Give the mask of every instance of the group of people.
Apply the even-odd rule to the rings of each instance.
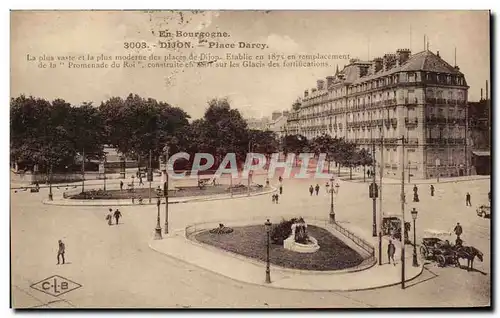
[[[279,196],[283,194],[283,179],[280,175],[278,179],[279,183],[279,194],[277,193],[272,194],[272,203],[274,203],[278,204],[279,200]],[[269,179],[266,179],[266,187],[269,186]]]
[[[320,187],[319,184],[316,184],[316,185],[314,188],[312,184],[311,186],[310,184],[309,191],[311,197],[315,191],[316,195],[320,195],[319,194]],[[327,188],[328,186],[329,187],[328,183],[327,184]],[[327,189],[328,192],[328,188]]]
[[[117,209],[113,212],[111,208],[109,208],[109,211],[105,219],[108,221],[108,225],[110,226],[112,225],[112,221],[113,217],[114,217],[116,221],[116,225],[120,224],[119,223],[119,219],[122,215],[120,211]]]

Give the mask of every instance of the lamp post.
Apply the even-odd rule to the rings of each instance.
[[[269,284],[271,283],[270,272],[270,233],[272,224],[268,218],[267,221],[265,223],[265,227],[267,239],[267,253],[266,272],[266,277],[265,281],[268,285]]]
[[[49,196],[48,194],[49,201],[53,201],[52,184],[52,164],[50,164],[49,182]]]
[[[416,246],[416,225],[415,227],[418,212],[414,207],[411,212],[412,217],[413,221],[413,231],[414,235],[413,254],[413,265],[414,267],[418,267],[417,255]]]
[[[166,158],[165,159],[166,174],[165,175],[166,179],[164,186],[164,195],[166,200],[165,209],[165,228],[164,233],[167,234],[169,233],[168,226],[169,214],[168,216],[169,211],[168,210],[169,205],[168,198],[169,180],[168,169],[169,151],[169,147],[167,144],[163,149],[165,153]]]
[[[331,183],[331,188],[330,192],[331,196],[330,213],[329,215],[330,219],[330,223],[335,223],[335,216],[333,199],[334,192],[336,195],[338,192],[339,185],[337,183],[334,187],[334,179],[333,177],[330,179]]]
[[[163,239],[162,238],[162,231],[160,223],[160,212],[161,198],[158,194],[157,201],[157,224],[155,230],[155,235],[154,239],[157,240]]]

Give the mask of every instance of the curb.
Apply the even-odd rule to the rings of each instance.
[[[375,258],[371,263],[368,263],[362,266],[361,264],[350,268],[335,270],[322,271],[312,270],[297,269],[282,267],[277,265],[273,265],[274,268],[282,272],[286,272],[295,274],[308,275],[323,275],[327,274],[332,275],[340,275],[344,274],[353,273],[366,270],[372,267],[378,262]],[[264,266],[267,264],[265,262],[255,259],[246,256],[222,249],[216,247],[212,245],[201,242],[195,239],[195,235],[205,231],[207,231],[207,229],[192,233],[187,238],[184,234],[184,239],[191,244],[225,255],[229,255],[232,257],[248,262],[252,263],[259,266]]]
[[[364,288],[358,289],[346,289],[342,290],[336,289],[312,289],[290,288],[283,287],[279,286],[275,286],[271,284],[261,283],[255,283],[251,282],[243,281],[227,276],[223,274],[201,266],[197,264],[193,263],[187,261],[165,253],[158,250],[151,245],[152,239],[147,245],[154,251],[162,255],[183,263],[200,269],[211,273],[224,278],[240,283],[254,286],[258,286],[282,290],[288,290],[306,292],[350,292],[370,290],[379,289],[397,285],[402,282],[391,283],[378,286]],[[413,277],[406,279],[405,283],[409,282],[413,280],[421,275],[423,271],[424,265],[420,265],[420,270],[418,274]]]
[[[45,199],[41,202],[46,205],[64,206],[68,206],[75,207],[73,206],[100,207],[105,207],[110,205],[117,206],[149,206],[156,205],[156,202],[147,203],[139,204],[133,203],[129,200],[122,200],[128,202],[110,202],[114,200],[87,200],[90,202],[94,202],[97,204],[77,203],[82,201],[78,200],[74,203],[71,203],[71,199],[67,199],[51,201],[47,199]],[[247,193],[241,194],[233,195],[233,197],[229,197],[225,194],[212,197],[185,197],[186,199],[169,200],[169,204],[177,204],[199,202],[236,199],[245,198],[263,195],[272,193],[277,191],[277,188],[271,186],[270,189],[252,193],[251,192],[249,196]],[[59,202],[70,202],[67,204],[62,204]]]

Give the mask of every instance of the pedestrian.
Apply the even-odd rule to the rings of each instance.
[[[268,189],[269,186],[269,182],[270,184],[269,179],[270,178],[266,178],[266,186]]]
[[[278,179],[280,183],[283,181],[283,180],[282,176],[279,176],[279,179]]]
[[[274,205],[275,201],[275,194],[272,194],[272,202]]]
[[[458,240],[463,232],[462,228],[460,224],[461,223],[457,223],[457,224],[454,229],[454,232],[457,236],[457,238]]]
[[[471,206],[471,196],[469,192],[467,192],[466,197],[466,206]]]
[[[433,185],[431,185],[430,188],[431,196],[434,196],[434,192],[435,190]]]
[[[57,265],[61,264],[60,263],[60,256],[62,259],[62,264],[65,264],[65,244],[61,241],[63,240],[59,240],[58,243],[58,249],[57,258],[58,262]]]
[[[314,189],[313,185],[310,185],[309,190],[311,197],[313,195]]]
[[[135,204],[135,197],[136,196],[132,195],[131,200],[132,200],[132,204]]]
[[[393,262],[393,264],[395,267],[395,261],[394,257],[396,249],[394,243],[393,245],[392,240],[389,240],[387,252],[389,264],[391,263],[391,258]]]
[[[280,184],[279,189],[280,194],[281,196],[283,192],[283,188],[282,184]]]
[[[119,222],[119,218],[122,216],[121,213],[117,208],[114,213],[115,221],[116,219],[116,221],[117,226]]]
[[[139,186],[144,185],[142,175],[141,173],[139,176]]]
[[[325,188],[327,195],[329,193],[329,189],[330,185],[328,181],[327,183],[326,181]]]
[[[319,184],[316,184],[315,191],[316,191],[316,195],[320,194],[319,193],[320,188]]]
[[[278,194],[274,195],[276,196],[275,199],[276,204],[278,204],[279,199],[279,195]]]
[[[140,194],[138,198],[139,204],[142,204],[143,202],[142,196]]]
[[[105,219],[108,221],[108,225],[111,226],[112,224],[112,210],[113,209],[109,208],[109,211]]]

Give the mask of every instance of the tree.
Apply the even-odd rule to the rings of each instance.
[[[146,99],[136,95],[130,94],[125,100],[119,97],[113,97],[102,103],[99,108],[105,128],[106,136],[109,143],[118,149],[118,151],[124,155],[140,159],[149,156],[150,150],[155,159],[162,155],[164,146],[168,144],[171,148],[171,152],[178,152],[186,143],[189,127],[189,115],[181,109],[163,102],[159,102],[151,98]]]
[[[309,142],[305,136],[301,135],[286,135],[283,139],[282,143],[283,145],[283,152],[285,153],[285,157],[288,153],[294,153],[296,156],[296,162],[297,160],[297,155],[308,150],[309,144]]]
[[[355,157],[355,161],[357,165],[363,166],[363,179],[365,183],[366,181],[366,166],[368,165],[372,165],[373,163],[373,159],[371,155],[365,148],[362,149],[356,152]]]
[[[11,158],[17,162],[21,162],[27,167],[32,169],[36,166],[48,172],[54,168],[59,169],[64,166],[73,162],[76,154],[75,141],[79,136],[74,133],[74,116],[73,109],[70,104],[61,99],[56,99],[51,103],[46,100],[32,97],[27,98],[23,95],[11,99]]]
[[[191,145],[190,149],[211,153],[215,158],[215,164],[217,167],[228,152],[235,153],[237,161],[241,163],[245,161],[248,150],[248,133],[247,124],[237,109],[231,109],[229,101],[227,98],[218,99],[214,98],[208,102],[208,107],[202,119],[193,122],[192,126],[190,140],[197,142],[198,147]]]

